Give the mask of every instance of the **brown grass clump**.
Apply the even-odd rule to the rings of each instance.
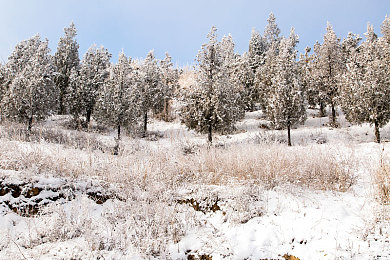
[[[247,145],[238,145],[224,149],[217,148],[205,149],[201,150],[198,154],[187,157],[193,157],[187,160],[186,166],[188,171],[188,166],[194,172],[198,173],[198,179],[214,184],[225,184],[237,181],[241,182],[246,181],[265,184],[269,189],[286,183],[290,183],[315,189],[345,191],[355,182],[355,177],[353,173],[354,160],[351,156],[347,158],[342,158],[338,152],[328,147],[311,147],[313,148],[302,147],[286,148],[285,146],[276,144],[270,145]]]
[[[377,186],[378,196],[381,203],[381,204],[386,205],[390,205],[390,165],[385,159],[383,155],[383,149],[380,162],[380,165],[376,171],[375,174],[375,182]]]

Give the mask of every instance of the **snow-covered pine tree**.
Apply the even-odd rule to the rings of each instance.
[[[240,90],[242,99],[242,104],[245,111],[255,111],[255,105],[259,100],[259,94],[256,87],[254,85],[254,81],[255,75],[249,65],[249,58],[247,52],[242,55],[236,55],[233,61],[233,71],[230,76]]]
[[[255,85],[255,76],[257,69],[265,63],[265,57],[267,49],[267,43],[266,38],[262,37],[253,27],[249,43],[248,53],[242,57],[242,62],[241,66],[243,70],[247,72],[245,83],[245,89],[246,94],[244,97],[246,100],[246,110],[254,111],[256,103],[260,101],[260,95],[258,90]],[[248,66],[250,68],[245,68],[244,66]]]
[[[27,124],[28,132],[31,132],[33,120],[42,120],[55,111],[57,102],[57,89],[53,81],[55,70],[50,53],[47,40],[42,41],[39,34],[27,40],[23,41],[16,45],[15,49],[9,57],[6,65],[10,78],[10,83],[2,99],[1,104],[3,116],[13,120],[19,121]]]
[[[85,116],[86,123],[89,124],[100,88],[102,88],[109,75],[109,71],[111,54],[102,45],[99,49],[93,44],[88,50],[84,56],[78,71],[76,67],[72,69],[70,78],[69,91],[67,91],[67,100],[70,111],[75,120],[80,120],[79,116],[81,115]]]
[[[131,60],[127,58],[123,52],[119,56],[117,64],[111,65],[109,78],[99,92],[99,96],[97,100],[94,116],[98,123],[105,125],[116,127],[118,144],[121,138],[121,128],[130,126],[136,124],[139,114],[137,103],[139,97],[136,92],[137,90],[136,86],[137,82],[133,77],[133,73],[131,64]]]
[[[264,33],[264,37],[266,40],[268,45],[268,49],[274,47],[276,52],[278,48],[277,47],[281,39],[280,34],[280,30],[276,22],[276,19],[273,13],[271,12],[267,20],[268,23],[265,28]]]
[[[384,21],[382,22],[381,27],[381,32],[386,42],[390,44],[390,16],[386,16]]]
[[[263,37],[265,40],[267,48],[265,55],[265,60],[263,65],[257,68],[255,76],[255,86],[259,94],[259,98],[263,111],[267,105],[267,101],[270,94],[272,90],[272,79],[275,74],[275,62],[279,52],[279,45],[281,40],[279,27],[277,26],[275,17],[273,13],[270,13],[268,20],[267,18],[268,23],[264,31],[264,35]]]
[[[59,114],[65,114],[67,111],[65,104],[66,90],[69,89],[69,79],[72,69],[78,67],[80,62],[78,50],[79,46],[75,38],[77,34],[76,28],[73,22],[68,27],[64,28],[65,35],[60,38],[58,45],[57,50],[54,56],[54,62],[57,68],[57,73],[55,78],[55,82],[59,91],[59,96],[58,100],[59,106]]]
[[[161,81],[161,74],[160,69],[154,55],[154,51],[150,51],[145,59],[140,66],[139,75],[142,83],[137,86],[139,86],[138,90],[140,94],[139,105],[143,118],[143,137],[145,137],[147,133],[148,113],[151,109],[155,112],[162,112],[164,100],[164,95],[162,86]]]
[[[272,91],[267,101],[266,112],[269,119],[271,119],[275,126],[279,128],[287,128],[288,136],[288,145],[291,146],[291,139],[290,130],[293,125],[303,122],[306,118],[306,112],[303,88],[300,81],[299,68],[296,59],[296,52],[295,48],[298,39],[292,28],[290,38],[281,38],[279,52],[275,60],[275,72],[271,80],[272,82]]]
[[[384,50],[385,38],[380,38],[375,34],[372,26],[368,25],[367,31],[365,35],[367,39],[357,48],[351,49],[351,58],[348,59],[346,72],[343,78],[345,83],[342,86],[342,107],[347,119],[351,122],[362,123],[367,122],[374,126],[375,139],[379,144],[380,140],[380,133],[379,128],[390,122],[390,69],[389,65],[385,60],[386,53]]]
[[[386,16],[385,20],[383,21],[381,26],[381,30],[383,37],[382,39],[381,37],[381,44],[383,48],[385,62],[390,68],[390,16]]]
[[[231,131],[234,127],[234,123],[243,117],[243,106],[239,104],[241,98],[240,93],[236,86],[229,76],[229,72],[225,61],[226,53],[230,51],[223,48],[226,47],[217,41],[216,28],[213,26],[208,35],[209,42],[203,45],[197,56],[197,65],[196,84],[191,88],[186,90],[184,97],[185,104],[182,109],[181,113],[182,121],[188,128],[193,129],[199,132],[208,134],[208,141],[212,143],[212,136],[213,132],[224,132]]]
[[[314,52],[312,66],[312,80],[313,86],[317,88],[319,93],[319,99],[320,105],[329,104],[331,108],[330,119],[330,125],[337,126],[336,117],[336,106],[338,102],[341,81],[340,80],[341,76],[344,71],[345,65],[343,58],[343,53],[339,37],[338,39],[330,23],[328,23],[322,44],[316,43],[314,46]]]
[[[0,64],[0,123],[2,120],[2,106],[1,108],[2,99],[6,92],[6,90],[8,87],[6,76],[6,72],[5,67],[3,64]]]
[[[162,110],[163,115],[162,118],[165,121],[170,121],[170,114],[169,116],[170,109],[170,103],[173,98],[174,97],[179,86],[178,79],[179,81],[179,71],[173,67],[172,58],[167,52],[164,59],[160,61],[161,81],[162,86],[163,102],[163,107],[158,109],[160,111]]]
[[[344,39],[341,44],[344,57],[343,59],[345,63],[346,63],[350,62],[353,57],[352,53],[359,47],[359,44],[362,39],[360,36],[351,32],[349,32],[347,38]]]
[[[1,105],[1,101],[3,96],[5,92],[6,86],[5,88],[6,82],[6,77],[5,66],[2,65],[4,64],[0,64],[0,103]]]
[[[312,62],[310,53],[311,49],[310,47],[306,47],[305,49],[305,53],[300,55],[299,61],[298,62],[298,66],[299,76],[301,80],[302,88],[303,89],[305,94],[305,98],[310,108],[311,107],[315,107],[318,103],[318,91],[314,88],[311,85],[311,62]]]

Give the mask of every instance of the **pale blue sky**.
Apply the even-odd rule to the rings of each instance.
[[[181,65],[194,63],[196,55],[202,44],[207,41],[206,36],[212,25],[217,26],[219,37],[231,33],[236,44],[236,51],[240,53],[247,51],[251,31],[254,26],[262,34],[270,12],[274,12],[278,24],[284,35],[288,35],[291,26],[295,27],[296,32],[300,37],[299,51],[303,51],[306,46],[312,46],[316,40],[322,41],[327,21],[332,24],[337,34],[342,40],[349,31],[363,35],[368,21],[373,24],[376,32],[380,35],[380,26],[386,15],[390,13],[390,0],[326,0],[319,1],[311,0],[243,0],[239,1],[227,0],[222,1],[212,0],[189,1],[183,0],[147,0],[135,1],[113,0],[109,1],[91,0],[0,0],[0,62],[5,62],[17,43],[38,33],[44,38],[48,38],[50,48],[54,53],[59,39],[63,34],[63,28],[74,22],[78,30],[77,40],[80,45],[80,56],[82,57],[91,44],[104,45],[113,55],[112,61],[116,61],[119,52],[123,49],[127,55],[136,58],[144,58],[149,50],[154,49],[158,58],[163,58],[165,51],[169,52],[176,64]]]

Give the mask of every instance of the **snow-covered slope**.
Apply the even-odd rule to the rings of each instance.
[[[215,147],[207,147],[206,137],[188,130],[177,121],[170,123],[153,120],[149,128],[151,135],[143,139],[124,138],[119,155],[112,155],[110,147],[115,145],[113,132],[103,130],[95,133],[82,133],[64,128],[65,117],[53,117],[41,126],[41,137],[30,143],[9,133],[12,126],[0,125],[0,259],[248,259],[390,259],[390,244],[389,205],[380,204],[376,173],[382,163],[388,165],[390,156],[390,143],[374,144],[373,129],[367,125],[359,126],[351,125],[340,115],[340,129],[327,127],[328,119],[315,117],[316,110],[309,110],[309,117],[304,125],[292,130],[292,147],[286,147],[286,131],[264,129],[267,123],[260,112],[247,113],[245,120],[238,123],[236,134],[215,136]],[[381,129],[382,139],[390,140],[390,124]]]

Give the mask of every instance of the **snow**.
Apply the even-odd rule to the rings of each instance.
[[[229,185],[220,185],[187,183],[171,191],[164,188],[154,191],[127,187],[127,192],[132,193],[127,202],[112,198],[99,205],[88,196],[87,192],[121,192],[119,183],[105,183],[109,178],[102,175],[69,176],[37,171],[29,172],[29,168],[22,170],[0,170],[0,182],[5,183],[21,184],[29,183],[44,190],[33,199],[42,199],[41,203],[48,203],[43,209],[42,214],[30,217],[23,217],[9,210],[1,201],[16,200],[9,193],[0,197],[0,259],[96,259],[100,257],[107,259],[185,259],[190,254],[197,256],[208,255],[215,259],[280,259],[286,254],[305,259],[390,259],[390,226],[388,220],[389,207],[380,205],[376,199],[376,189],[371,170],[378,166],[381,156],[389,156],[390,143],[375,144],[373,130],[369,125],[356,126],[348,124],[340,113],[341,127],[337,129],[326,126],[328,118],[312,117],[317,111],[309,110],[308,121],[291,132],[293,147],[304,146],[309,152],[312,147],[325,145],[318,143],[319,137],[339,152],[340,157],[352,155],[357,158],[355,167],[356,183],[345,192],[312,189],[287,183],[270,188],[232,181]],[[178,121],[168,123],[152,119],[149,125],[150,131],[157,131],[163,135],[154,141],[124,138],[125,145],[135,146],[146,153],[153,150],[169,153],[170,147],[178,149],[187,143],[193,145],[204,146],[206,137],[187,130]],[[239,132],[226,136],[216,136],[215,141],[230,145],[255,142],[257,135],[269,137],[273,134],[281,138],[286,138],[287,132],[261,129],[257,126],[264,122],[260,112],[247,113],[245,120],[238,123]],[[71,158],[88,158],[84,151],[77,151],[54,144],[11,141],[21,150],[32,153],[40,146],[49,156],[55,149],[69,154],[74,153]],[[64,187],[71,184],[75,193],[74,199],[51,202],[51,198],[59,195],[51,189]],[[195,210],[189,203],[173,203],[178,199],[193,199],[205,208],[204,212]],[[390,124],[381,129],[383,139],[390,139]],[[160,244],[164,255],[153,255],[150,250]],[[221,209],[214,212],[206,207],[216,201]],[[164,196],[176,196],[169,205],[163,200]],[[176,237],[165,233],[164,229],[177,230]],[[99,138],[103,138],[113,137],[113,133],[99,134]],[[0,150],[0,167],[1,163],[7,154]],[[8,145],[10,141],[0,139],[1,144]],[[55,126],[55,120],[49,120],[50,127]]]

